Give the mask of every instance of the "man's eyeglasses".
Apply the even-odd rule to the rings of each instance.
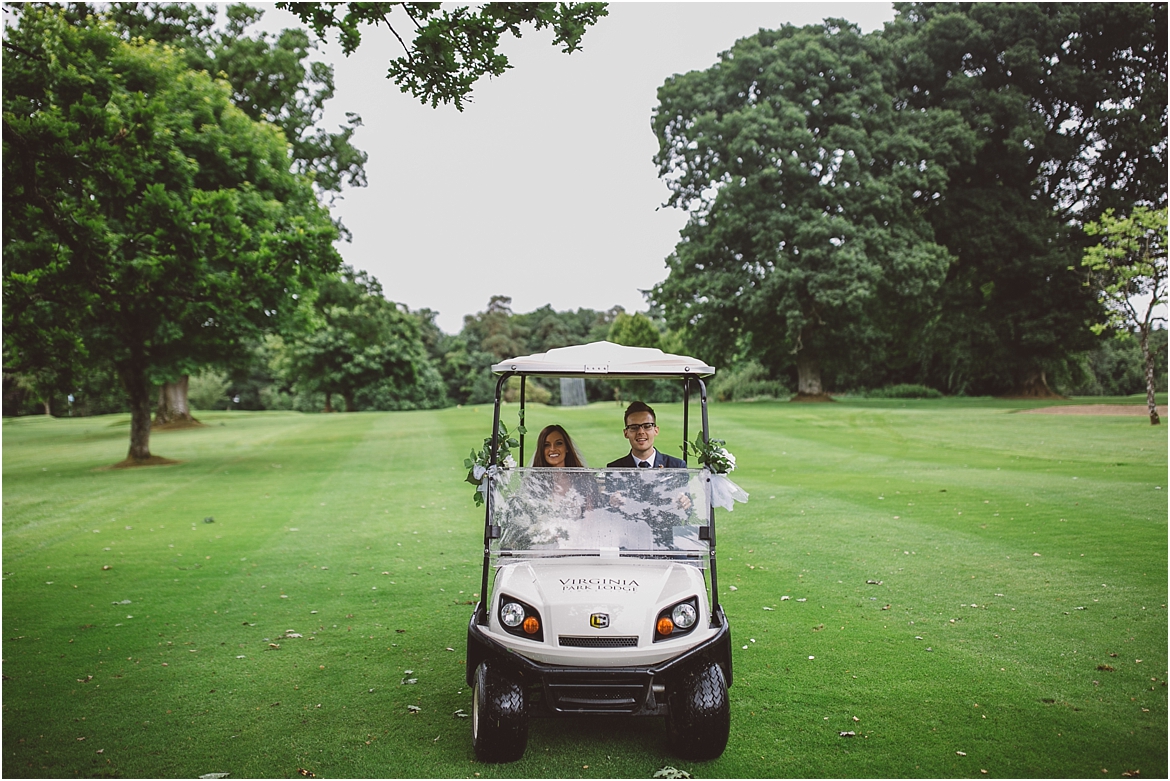
[[[640,430],[648,432],[657,427],[655,422],[648,422],[647,423],[637,424],[632,424],[625,426],[625,431],[634,434]]]

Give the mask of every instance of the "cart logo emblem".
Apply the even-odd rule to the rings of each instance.
[[[590,617],[590,625],[595,628],[602,629],[609,627],[609,618],[608,614],[602,613],[593,613]]]

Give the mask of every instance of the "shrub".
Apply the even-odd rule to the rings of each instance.
[[[883,388],[871,390],[865,395],[870,398],[892,398],[903,399],[942,398],[943,394],[937,390],[923,385],[915,384],[897,384]]]
[[[525,404],[531,403],[548,404],[552,399],[552,392],[534,378],[529,377],[525,383]],[[520,378],[513,376],[506,382],[504,389],[504,400],[511,403],[519,401],[520,391]]]
[[[188,393],[188,400],[191,407],[197,410],[212,410],[225,407],[227,400],[226,393],[230,384],[227,374],[209,370],[205,370],[189,378]]]
[[[259,388],[258,395],[261,410],[293,410],[295,407],[295,400],[293,394],[282,389],[275,384],[270,384]]]
[[[788,396],[791,392],[783,382],[769,378],[767,369],[757,362],[752,361],[736,368],[719,373],[711,383],[709,390],[710,397],[717,401],[744,401],[749,399],[778,398]]]
[[[1104,395],[1111,396],[1121,396],[1144,393],[1146,386],[1143,357],[1136,337],[1130,333],[1103,339],[1096,348],[1080,357],[1079,370],[1063,388],[1071,395],[1080,396]],[[1150,334],[1149,348],[1155,359],[1156,389],[1163,392],[1166,388],[1166,356],[1167,332],[1163,329],[1157,329]]]

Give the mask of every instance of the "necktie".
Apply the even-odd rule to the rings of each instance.
[[[647,461],[639,461],[638,463],[638,467],[641,468],[648,468],[652,465]]]

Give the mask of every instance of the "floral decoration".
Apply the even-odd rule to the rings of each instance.
[[[464,466],[469,470],[465,481],[477,487],[473,499],[476,507],[483,506],[485,499],[485,478],[491,468],[491,446],[492,440],[489,436],[483,440],[483,446],[479,451],[471,450],[469,458],[464,459]],[[499,428],[499,437],[497,451],[497,468],[509,469],[515,467],[516,463],[511,451],[519,446],[519,440],[510,435],[505,423],[501,420]],[[519,435],[524,435],[526,431],[521,418],[521,423],[516,430]]]
[[[700,437],[691,445],[698,461],[705,467],[717,474],[725,474],[735,470],[736,466],[735,456],[725,448],[726,441],[718,439],[711,439],[705,442]]]

